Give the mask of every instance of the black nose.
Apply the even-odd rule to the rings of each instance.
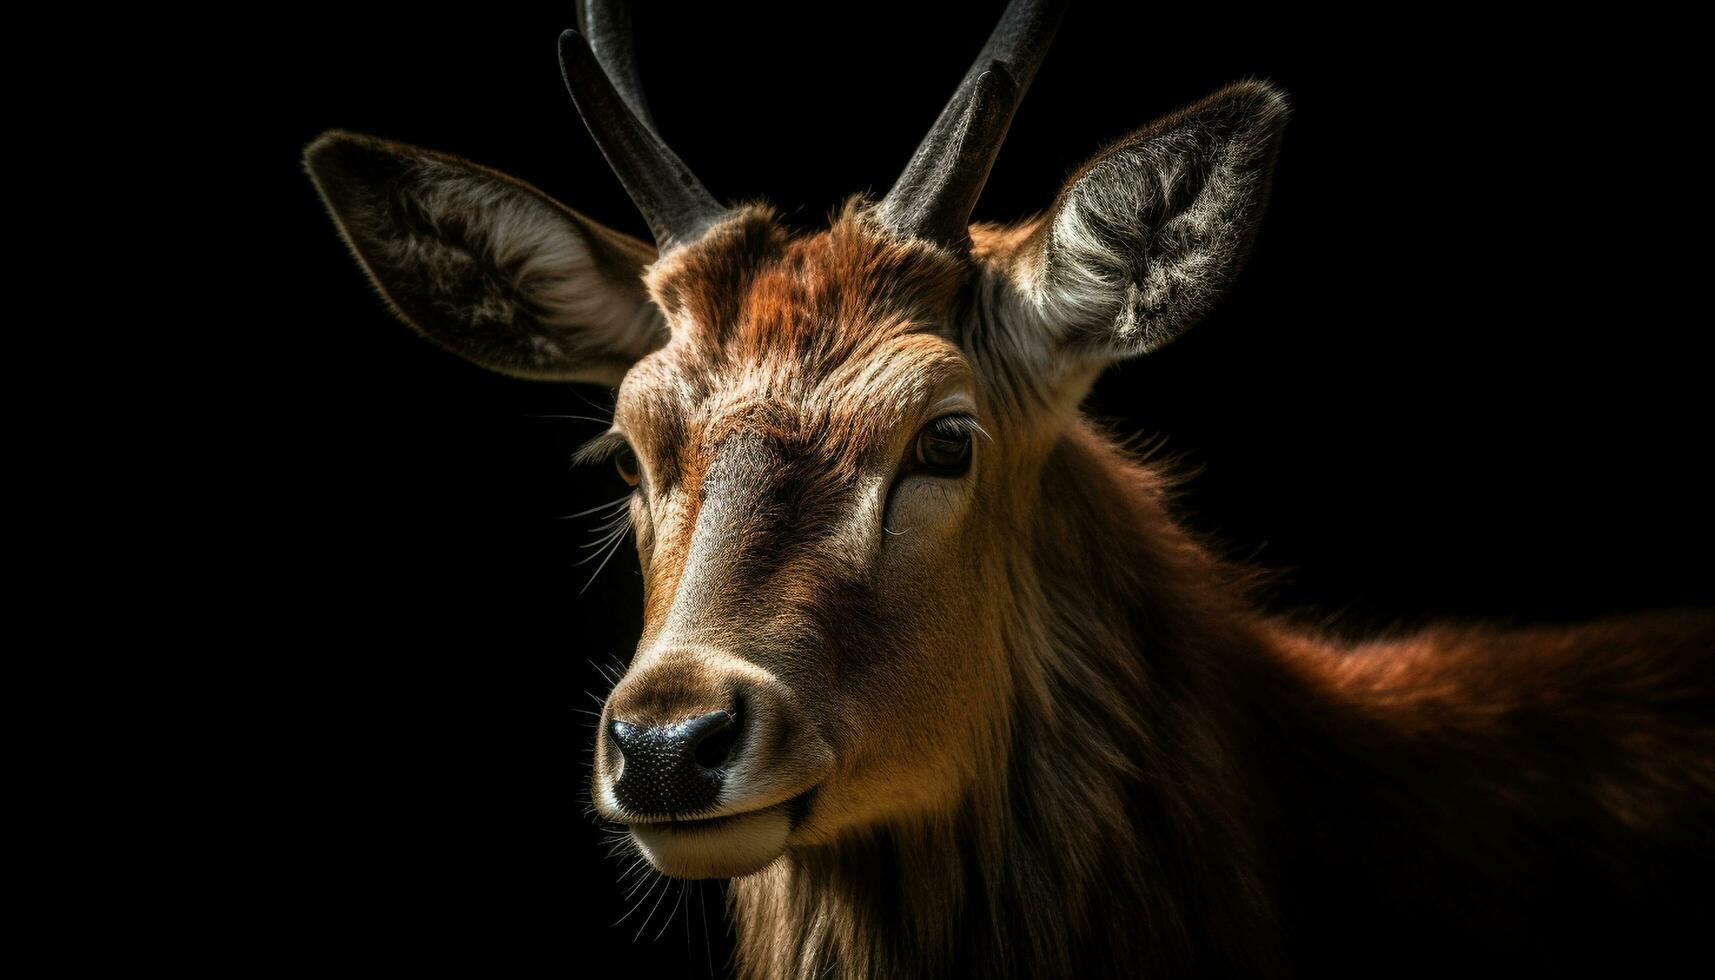
[[[608,732],[623,756],[623,765],[612,792],[626,811],[641,815],[687,814],[713,807],[722,781],[722,768],[732,755],[740,728],[734,711],[718,711],[664,725],[642,726],[619,720],[611,721]]]

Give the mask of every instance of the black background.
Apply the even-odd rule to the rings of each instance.
[[[1259,20],[1224,6],[1187,14],[1086,4],[1072,13],[1015,123],[976,218],[1010,220],[1046,207],[1062,178],[1106,142],[1237,77],[1272,78],[1294,101],[1269,216],[1247,270],[1218,313],[1166,351],[1108,372],[1088,405],[1122,432],[1156,436],[1198,470],[1183,499],[1186,519],[1234,555],[1285,573],[1269,604],[1352,634],[1450,617],[1513,621],[1568,620],[1715,600],[1707,377],[1701,255],[1691,244],[1704,156],[1689,144],[1707,109],[1662,66],[1682,63],[1672,23],[1503,22],[1437,13]],[[262,652],[248,657],[245,688],[289,705],[244,770],[263,774],[236,873],[262,897],[270,958],[582,975],[616,956],[639,976],[705,975],[726,956],[717,886],[668,892],[640,940],[619,873],[585,807],[592,710],[607,686],[594,666],[627,659],[640,621],[639,571],[628,547],[585,589],[590,521],[555,519],[622,494],[610,471],[571,471],[569,453],[602,424],[557,416],[605,416],[609,391],[511,381],[463,364],[393,322],[348,256],[298,166],[300,148],[325,127],[353,129],[459,154],[522,177],[592,217],[641,236],[644,228],[578,122],[559,81],[554,46],[571,4],[548,12],[371,13],[313,6],[251,38],[243,57],[274,68],[247,117],[265,123],[264,182],[248,198],[280,209],[260,242],[242,246],[256,291],[231,328],[262,340],[261,375],[226,366],[240,405],[279,425],[266,436],[232,434],[259,466],[228,498],[269,525]],[[662,132],[720,198],[772,200],[796,226],[815,228],[846,194],[886,188],[981,44],[999,4],[941,19],[930,5],[642,6],[638,47]]]

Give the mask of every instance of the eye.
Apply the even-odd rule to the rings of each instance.
[[[634,487],[640,483],[640,472],[638,460],[635,452],[627,446],[618,450],[613,457],[616,469],[623,480],[629,485]]]
[[[974,421],[966,416],[945,416],[930,423],[919,433],[915,453],[920,469],[936,476],[951,477],[962,475],[969,470],[972,450],[971,438],[976,426]]]

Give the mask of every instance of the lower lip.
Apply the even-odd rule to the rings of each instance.
[[[759,871],[784,852],[792,821],[785,803],[752,812],[703,820],[634,824],[628,830],[647,859],[663,874],[690,879],[737,877]]]
[[[632,830],[640,827],[672,833],[690,833],[708,830],[715,830],[751,815],[751,813],[695,820],[676,820],[665,822],[632,825]],[[761,813],[767,810],[759,810],[752,813]]]

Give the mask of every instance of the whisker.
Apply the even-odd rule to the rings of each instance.
[[[586,543],[579,546],[580,549],[587,549],[604,547],[610,543],[615,535],[620,532],[616,529],[610,531],[598,540]]]
[[[653,881],[646,870],[643,874],[639,875],[639,880],[632,885],[625,896],[625,900],[630,900],[633,896],[637,894],[639,888],[646,883],[651,883],[651,891]]]
[[[623,531],[614,533],[613,544],[596,568],[590,579],[579,593],[581,596],[591,586],[609,561],[623,543],[627,535]]]
[[[532,414],[524,417],[543,419],[578,420],[593,422],[604,425],[611,425],[611,419],[606,419],[574,414]]]
[[[617,927],[644,905],[654,890],[657,883],[667,881],[666,877],[658,875],[656,879],[643,879],[649,882],[649,887],[638,900],[613,926]]]
[[[561,516],[556,519],[564,520],[586,516],[603,510],[616,508],[630,501],[631,494],[629,493],[620,498],[576,513]]]
[[[613,407],[601,405],[591,400],[581,392],[574,391],[574,394],[587,405],[597,412],[605,412],[608,416],[610,420],[615,411]]]
[[[585,564],[603,553],[599,549],[604,548],[613,543],[623,540],[630,530],[629,526],[614,529],[599,541],[580,546],[581,549],[595,548],[599,550],[574,564],[574,567]]]
[[[685,896],[685,881],[681,879],[679,892],[674,905],[670,908],[669,913],[657,935],[653,938],[652,942],[659,942],[671,924]]]
[[[671,880],[662,875],[661,880],[666,883],[652,908],[644,920],[637,935],[632,942],[637,943],[646,930],[655,913],[659,909],[661,902],[671,887]]]
[[[611,684],[617,684],[621,674],[617,671],[599,664],[590,659],[586,658],[586,662],[593,669],[605,680]]]
[[[630,521],[630,515],[627,511],[611,517],[603,523],[598,525],[593,529],[595,533],[602,534],[620,527],[628,526]]]

